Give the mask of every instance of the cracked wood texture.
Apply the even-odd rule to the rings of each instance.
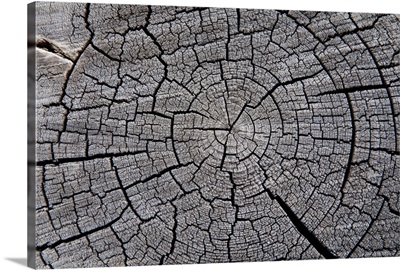
[[[36,268],[55,268],[232,262],[277,260],[398,256],[400,251],[400,80],[400,19],[398,15],[179,7],[37,2],[36,7],[36,199]]]

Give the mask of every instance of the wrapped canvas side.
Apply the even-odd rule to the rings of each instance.
[[[27,203],[28,223],[27,250],[28,266],[32,268],[36,268],[35,257],[35,252],[36,246],[35,242],[36,230],[36,182],[35,178],[36,162],[36,103],[36,56],[35,52],[36,42],[36,3],[29,3],[27,10],[28,23],[27,44],[27,99],[28,103],[27,116],[28,121],[27,125],[28,151],[28,156],[27,167],[28,171],[27,188],[27,194],[28,198]]]

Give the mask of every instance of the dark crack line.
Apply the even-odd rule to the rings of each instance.
[[[320,242],[314,234],[310,231],[307,228],[299,219],[290,208],[281,198],[279,195],[274,196],[271,191],[267,188],[266,189],[266,190],[269,196],[272,200],[276,200],[293,224],[299,232],[299,233],[303,235],[318,252],[327,259],[334,259],[338,258],[338,257],[331,253],[327,247],[321,242]]]
[[[168,64],[163,60],[162,55],[164,54],[164,50],[160,44],[157,40],[157,39],[148,29],[149,24],[150,26],[150,17],[152,13],[152,7],[148,5],[148,13],[146,17],[146,23],[142,29],[146,35],[150,38],[157,47],[160,52],[160,55],[156,56],[159,61],[163,66],[163,69],[164,73],[161,80],[154,91],[153,96],[154,97],[151,110],[153,113],[155,110],[156,100],[157,94],[163,83],[167,80],[168,74],[168,68],[167,70]]]
[[[171,140],[172,148],[176,161],[177,159],[178,164],[181,164],[181,161],[180,161],[178,153],[176,147],[174,137],[174,120],[175,120],[173,116],[171,119],[170,130]]]
[[[374,224],[375,222],[378,218],[382,210],[385,203],[385,200],[384,200],[381,205],[380,209],[377,214],[375,219],[371,218],[371,221],[369,225],[366,230],[362,236],[353,248],[348,254],[346,257],[346,258],[350,258],[354,252],[355,252],[362,242],[367,235]]]
[[[129,152],[114,153],[100,154],[85,157],[67,158],[60,158],[62,159],[47,160],[39,161],[35,164],[38,166],[45,166],[50,164],[55,165],[63,164],[64,163],[77,162],[81,162],[98,159],[116,157],[128,156],[132,155],[136,155],[144,153],[148,153],[146,152],[148,151],[144,150],[143,151]]]
[[[36,47],[43,50],[56,55],[73,63],[74,62],[71,56],[70,56],[65,52],[57,45],[55,43],[48,40],[44,38],[37,38],[36,43]]]
[[[152,218],[145,219],[141,217],[134,207],[133,206],[131,200],[130,200],[125,188],[124,187],[121,179],[118,172],[118,168],[114,165],[113,159],[111,157],[111,166],[114,170],[115,172],[116,178],[125,198],[126,201],[129,207],[135,215],[139,218],[141,222],[145,222],[151,220]]]
[[[54,268],[51,263],[47,263],[44,258],[42,253],[40,253],[40,258],[44,264],[50,267],[50,269],[54,269]]]
[[[231,245],[232,237],[234,234],[235,225],[239,219],[238,215],[239,213],[239,205],[237,205],[235,197],[235,194],[237,186],[233,179],[233,173],[228,171],[230,183],[232,184],[231,193],[231,197],[230,199],[232,206],[235,210],[235,218],[233,224],[231,224],[231,231],[228,236],[229,237],[227,245],[228,251],[228,259],[231,263],[232,262],[232,258]]]
[[[167,173],[172,171],[173,170],[183,167],[186,167],[192,164],[193,164],[193,162],[189,162],[185,164],[180,164],[168,167],[162,170],[158,173],[152,175],[144,179],[140,180],[137,181],[131,184],[126,186],[125,189],[128,189],[136,185],[150,181],[153,179],[158,178]]]
[[[333,94],[338,94],[345,93],[343,94],[350,93],[359,92],[371,90],[385,89],[387,87],[383,84],[379,84],[377,85],[359,86],[334,90],[320,93],[314,96],[316,96],[316,97]]]
[[[61,134],[66,131],[67,127],[67,119],[69,114],[70,108],[65,104],[63,100],[65,96],[68,96],[66,92],[67,86],[68,88],[69,81],[81,57],[86,50],[90,44],[94,36],[94,32],[90,29],[90,24],[88,20],[90,12],[90,3],[86,4],[86,10],[85,14],[84,19],[86,25],[86,29],[88,30],[90,34],[88,39],[83,48],[79,51],[78,55],[73,61],[71,68],[67,71],[66,75],[66,79],[62,87],[62,95],[61,95],[58,103],[63,106],[66,110],[67,112],[64,117],[63,125],[63,129],[62,130],[59,134],[58,141],[61,141]]]
[[[292,79],[284,82],[279,81],[276,76],[274,76],[278,83],[273,86],[260,100],[255,106],[247,105],[245,106],[253,109],[255,109],[261,105],[263,103],[265,99],[272,95],[275,91],[277,89],[280,87],[283,87],[300,82],[304,80],[311,79],[318,75],[325,70],[323,69],[320,70],[313,74],[295,78]]]
[[[394,207],[391,206],[390,199],[390,198],[383,194],[380,194],[380,193],[382,186],[382,182],[379,187],[378,196],[382,197],[384,200],[385,201],[387,202],[388,206],[389,212],[393,214],[393,215],[400,216],[400,212],[392,208]]]
[[[174,224],[172,230],[172,238],[170,248],[167,254],[163,255],[161,259],[159,264],[162,265],[163,265],[168,258],[172,255],[175,249],[176,244],[177,240],[177,233],[178,223],[177,214],[178,208],[171,202],[172,207],[174,208],[174,212],[173,216]]]
[[[393,151],[386,148],[380,148],[382,147],[374,148],[376,147],[372,147],[367,149],[370,149],[368,150],[375,151],[379,151],[384,152],[390,155],[400,155],[400,151]]]
[[[352,134],[349,156],[345,172],[340,190],[341,195],[340,197],[340,201],[342,201],[344,194],[344,189],[350,177],[351,167],[353,160],[355,150],[356,138],[356,125],[354,111],[353,105],[352,105],[349,93],[345,93],[346,99],[347,100],[350,112],[351,121],[352,129],[351,128]]]

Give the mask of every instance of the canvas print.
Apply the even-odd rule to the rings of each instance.
[[[32,267],[46,268],[99,267],[170,264],[189,264],[398,256],[400,251],[400,15],[384,14],[219,8],[40,2],[30,4],[30,34],[28,38],[30,97],[30,224],[29,259]]]

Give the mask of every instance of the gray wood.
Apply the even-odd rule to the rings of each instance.
[[[36,268],[51,268],[258,261],[275,260],[398,256],[400,249],[400,174],[400,112],[399,69],[400,19],[398,15],[205,8],[36,2],[36,211]]]

